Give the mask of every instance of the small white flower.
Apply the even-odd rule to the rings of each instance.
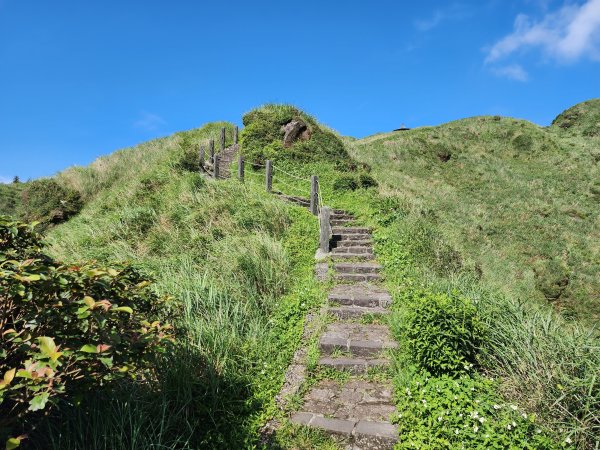
[[[511,409],[515,411],[519,408],[518,407],[514,405],[510,405]]]
[[[497,410],[501,408],[501,406],[497,404],[494,404],[493,407],[496,411]]]
[[[516,424],[513,420],[512,425],[514,427],[516,427]]]
[[[438,421],[442,421],[443,420],[442,416],[439,416],[438,419]]]
[[[479,421],[482,425],[484,423],[486,419],[484,417],[480,417],[479,420]]]
[[[521,414],[523,418],[527,419],[527,414],[525,413],[523,413]]]
[[[486,433],[485,438],[489,438],[490,436],[491,435],[487,434]]]
[[[459,430],[458,429],[454,429],[456,430],[454,431],[457,436],[459,434]]]
[[[473,431],[476,433],[479,429],[479,427],[478,426],[474,426]]]
[[[459,398],[456,396],[454,396],[454,400],[457,400]]]
[[[541,433],[541,429],[537,428],[539,429],[536,429],[536,433],[539,434]]]
[[[511,424],[508,424],[507,427],[508,430],[511,430],[512,428]]]
[[[475,391],[475,388],[473,387],[472,386],[471,391]]]
[[[460,412],[459,417],[463,417],[463,414],[461,413]]]
[[[424,405],[428,404],[426,403],[428,402],[424,399],[422,399],[423,406]]]
[[[475,403],[478,404],[480,403],[480,400],[475,400]]]
[[[570,437],[567,437],[565,440],[565,442],[569,444],[572,443],[572,439],[571,441]]]

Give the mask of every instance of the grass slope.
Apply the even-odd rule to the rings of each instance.
[[[445,260],[437,269],[442,272],[453,266],[464,267],[507,295],[527,301],[546,299],[567,315],[595,323],[600,317],[600,134],[600,100],[594,100],[574,107],[561,114],[550,128],[542,128],[525,121],[498,117],[474,117],[434,127],[424,127],[405,132],[380,134],[349,143],[350,152],[353,157],[372,166],[374,175],[386,191],[402,199],[414,220],[418,220],[434,237],[449,247],[436,250],[445,253]]]
[[[56,176],[58,181],[81,192],[87,204],[79,215],[49,232],[47,239],[55,256],[67,262],[95,259],[105,262],[128,260],[156,278],[155,289],[173,296],[172,318],[178,333],[177,351],[162,360],[159,379],[146,388],[121,388],[116,392],[100,392],[82,408],[64,408],[58,422],[48,421],[42,447],[59,448],[121,449],[148,448],[249,448],[257,440],[259,426],[265,417],[273,414],[275,396],[283,380],[283,373],[300,338],[304,314],[314,306],[320,292],[312,276],[313,256],[318,240],[316,219],[306,211],[286,204],[265,192],[262,185],[242,184],[234,180],[215,182],[197,174],[197,145],[218,136],[221,125],[228,127],[228,141],[232,130],[231,124],[213,123],[205,127],[154,141],[101,158],[88,167],[70,169]]]

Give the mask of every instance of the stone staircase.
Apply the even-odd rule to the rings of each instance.
[[[230,168],[231,164],[236,157],[239,151],[239,144],[234,144],[228,147],[227,147],[218,153],[219,159],[219,178],[227,178],[231,177],[231,173]],[[212,177],[214,174],[214,169],[212,161],[208,160],[210,161],[205,162],[205,169]]]
[[[328,313],[336,319],[329,323],[319,339],[320,357],[318,365],[350,372],[350,378],[344,382],[328,379],[317,382],[305,395],[302,407],[290,417],[292,423],[319,429],[337,436],[353,450],[393,448],[398,436],[397,427],[390,423],[390,415],[395,411],[391,382],[372,379],[365,375],[371,369],[389,366],[388,351],[397,347],[386,325],[359,320],[366,315],[385,315],[391,300],[389,292],[381,285],[381,266],[375,261],[371,230],[363,227],[352,227],[353,217],[343,211],[335,210],[330,218],[333,229],[331,257],[335,284],[328,296]],[[288,199],[302,206],[306,206],[305,199]]]

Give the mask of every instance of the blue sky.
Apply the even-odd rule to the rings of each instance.
[[[400,126],[433,125],[464,117],[486,114],[510,115],[546,125],[565,108],[584,100],[600,96],[600,0],[550,0],[405,1],[252,1],[213,2],[174,0],[80,1],[0,0],[0,180],[46,176],[72,165],[85,165],[99,156],[127,146],[220,119],[240,123],[243,113],[265,102],[294,103],[343,134],[361,137]]]

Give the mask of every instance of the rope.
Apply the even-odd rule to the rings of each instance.
[[[282,184],[287,187],[291,189],[294,193],[302,195],[306,195],[306,193],[296,186],[294,186],[281,180],[276,180],[274,179],[275,182]]]
[[[298,179],[298,180],[310,182],[310,179],[304,178],[290,173],[280,168],[278,168],[278,166],[273,165],[273,168],[278,170],[291,177]]]

